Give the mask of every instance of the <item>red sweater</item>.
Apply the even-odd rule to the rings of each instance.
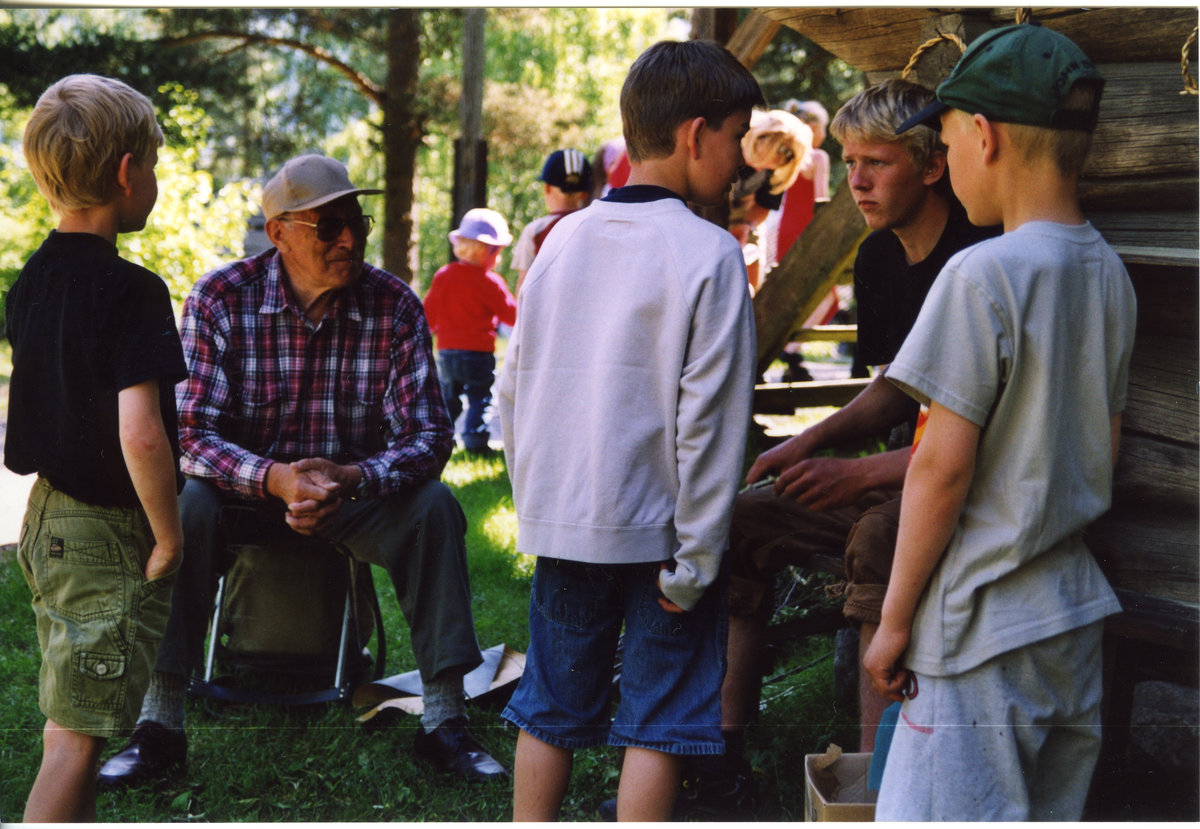
[[[459,350],[493,352],[497,323],[515,324],[517,307],[516,301],[498,274],[464,262],[454,262],[440,269],[435,275],[424,300],[425,313],[430,327],[435,336],[437,350]]]

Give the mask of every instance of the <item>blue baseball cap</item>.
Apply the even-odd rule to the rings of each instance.
[[[582,152],[574,149],[557,150],[548,157],[538,179],[565,192],[583,192],[590,191],[592,183],[591,164]]]

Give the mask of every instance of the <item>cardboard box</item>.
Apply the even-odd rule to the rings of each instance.
[[[867,790],[867,779],[872,757],[871,753],[840,754],[825,769],[821,768],[828,760],[827,755],[807,755],[805,759],[806,790],[805,799],[805,819],[809,821],[836,821],[869,822],[874,820],[877,792]]]

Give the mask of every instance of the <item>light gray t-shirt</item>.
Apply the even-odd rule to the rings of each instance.
[[[938,276],[914,326],[887,372],[888,379],[926,406],[932,400],[982,427],[973,480],[958,525],[917,609],[906,667],[940,677],[964,672],[1001,653],[1089,623],[1121,610],[1117,599],[1082,540],[1081,531],[1110,507],[1112,478],[1110,418],[1124,409],[1136,314],[1134,291],[1121,260],[1092,226],[1033,222],[955,254]]]
[[[545,227],[553,222],[558,218],[558,214],[549,214],[538,218],[526,225],[519,237],[512,254],[512,268],[519,271],[528,271],[531,267],[537,253],[534,242],[535,238]]]

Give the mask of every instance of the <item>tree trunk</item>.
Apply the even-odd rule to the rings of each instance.
[[[385,212],[383,224],[383,268],[411,284],[418,267],[413,237],[414,221],[413,217],[416,158],[421,139],[422,125],[415,108],[420,56],[418,10],[411,8],[397,8],[389,11],[388,32],[388,79],[384,109],[383,139],[385,162],[384,184]]]

